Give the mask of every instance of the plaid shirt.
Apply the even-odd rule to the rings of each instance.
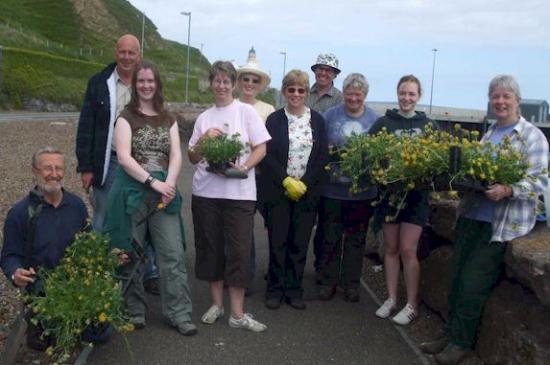
[[[307,106],[321,114],[323,114],[329,109],[342,103],[343,99],[342,92],[341,92],[333,86],[329,90],[326,94],[320,95],[317,88],[317,84],[314,84],[311,88],[310,93],[306,102]]]
[[[538,196],[548,190],[548,162],[549,146],[545,135],[531,123],[521,117],[512,134],[512,146],[526,155],[529,165],[526,178],[512,185],[513,197],[504,199],[496,203],[492,224],[492,242],[506,242],[525,235],[533,229],[536,221],[536,207]],[[482,139],[482,142],[489,140],[496,127],[496,122],[489,129]],[[462,206],[468,206],[473,202],[464,200]]]

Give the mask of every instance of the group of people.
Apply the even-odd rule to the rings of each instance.
[[[366,235],[371,218],[385,217],[392,204],[385,199],[375,208],[372,203],[380,195],[377,186],[355,195],[349,191],[349,177],[338,173],[327,174],[326,164],[340,161],[336,152],[352,134],[375,133],[384,129],[392,133],[420,133],[430,121],[424,113],[415,110],[422,93],[421,82],[413,75],[402,76],[397,85],[398,109],[388,110],[383,117],[365,104],[370,85],[362,73],[350,73],[343,81],[342,93],[333,84],[340,72],[338,60],[333,54],[320,54],[312,67],[316,82],[310,87],[308,73],[293,69],[284,76],[281,91],[287,103],[278,110],[256,98],[270,83],[270,76],[260,69],[253,48],[245,66],[236,69],[231,62],[217,61],[212,65],[209,80],[215,104],[198,116],[188,146],[188,159],[195,166],[192,185],[192,209],[196,254],[195,277],[209,283],[211,302],[200,321],[211,325],[224,316],[224,288],[228,287],[230,308],[228,326],[262,332],[268,327],[244,310],[245,296],[256,270],[253,225],[256,210],[263,216],[270,245],[264,306],[275,311],[284,302],[296,310],[305,310],[303,276],[310,237],[315,226],[314,248],[319,300],[331,300],[341,287],[344,301],[359,302],[359,286]],[[111,235],[112,245],[121,249],[122,275],[130,273],[129,265],[143,259],[138,252],[147,252],[147,265],[139,265],[136,275],[131,276],[125,298],[126,309],[135,328],[146,327],[145,282],[158,282],[163,314],[182,335],[195,335],[197,328],[191,319],[192,306],[185,262],[185,240],[181,216],[181,197],[176,184],[183,160],[177,122],[164,105],[161,76],[153,63],[140,60],[140,43],[134,36],[126,35],[117,40],[114,62],[89,80],[78,126],[76,150],[83,188],[93,193],[94,229]],[[548,188],[548,144],[542,132],[519,115],[520,88],[511,76],[496,76],[489,85],[489,101],[498,120],[482,139],[498,145],[506,137],[529,158],[529,177],[511,186],[494,184],[484,193],[470,196],[458,222],[452,285],[449,298],[450,317],[443,335],[421,347],[442,364],[458,364],[473,345],[483,305],[500,274],[506,242],[529,232],[535,224],[533,211],[538,195]],[[84,228],[87,215],[81,200],[61,187],[65,165],[61,151],[48,147],[39,150],[33,157],[32,169],[36,185],[32,192],[11,209],[5,223],[1,267],[16,286],[24,287],[34,283],[36,266],[55,267],[75,233]],[[418,287],[420,271],[417,256],[418,241],[429,218],[428,193],[412,190],[395,221],[382,223],[385,248],[384,262],[388,297],[375,315],[405,326],[418,316]],[[222,135],[237,136],[246,148],[226,171],[212,171],[200,151],[204,140]],[[402,263],[407,297],[406,305],[396,314],[398,280]]]

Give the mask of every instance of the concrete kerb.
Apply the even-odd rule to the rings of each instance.
[[[93,344],[89,343],[90,344],[85,344],[79,355],[76,359],[74,363],[74,365],[85,365],[89,356],[92,352],[94,348]]]
[[[423,365],[430,365],[434,363],[420,350],[416,344],[410,337],[402,327],[396,324],[392,323],[393,326],[407,344],[414,352],[417,356]],[[362,278],[360,280],[361,285],[377,305],[377,306],[381,306],[382,302]]]

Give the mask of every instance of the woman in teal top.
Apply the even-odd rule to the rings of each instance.
[[[146,233],[150,235],[150,241],[155,248],[157,265],[160,271],[159,285],[163,314],[174,327],[183,335],[193,335],[197,333],[196,327],[191,321],[191,312],[192,308],[187,280],[183,228],[180,216],[181,198],[177,192],[176,183],[181,167],[182,160],[178,126],[174,118],[165,110],[162,92],[162,85],[158,71],[154,65],[147,61],[142,61],[136,68],[132,81],[132,96],[129,103],[117,119],[114,138],[118,160],[120,165],[108,201],[108,207],[104,231],[112,236],[112,245],[119,248],[125,252],[124,257],[129,261],[139,260],[135,247],[144,247]],[[130,316],[130,321],[138,328],[144,328],[146,308],[142,269],[139,264],[137,274],[133,277],[125,296],[125,304]],[[133,264],[128,262],[122,270],[126,275],[132,270]]]

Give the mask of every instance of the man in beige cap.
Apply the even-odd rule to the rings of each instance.
[[[311,70],[314,72],[316,81],[314,85],[311,88],[306,105],[320,113],[323,114],[331,107],[341,104],[343,101],[342,93],[334,87],[333,81],[341,71],[338,67],[339,62],[335,55],[331,53],[325,53],[318,56],[315,64],[311,66]]]

